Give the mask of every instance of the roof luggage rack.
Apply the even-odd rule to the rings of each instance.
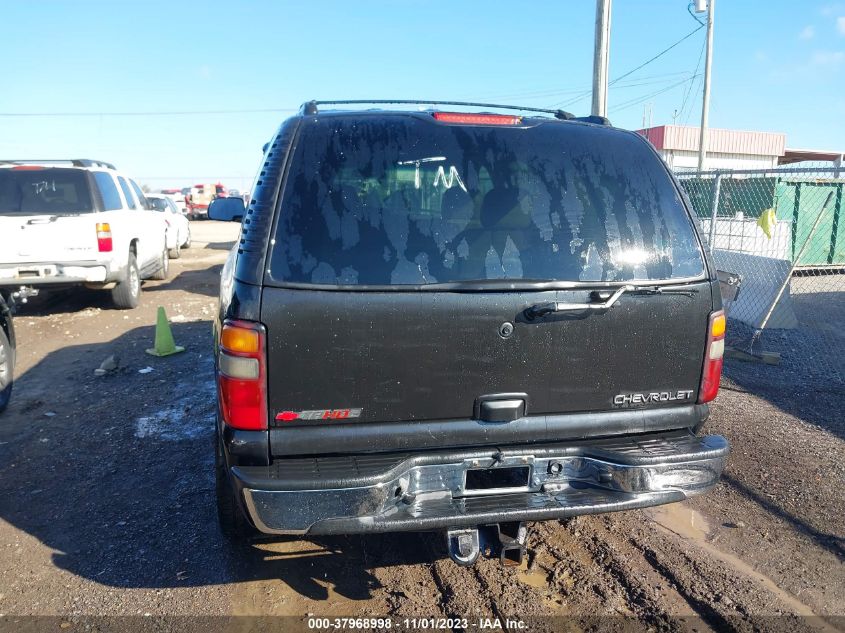
[[[300,114],[307,115],[313,115],[319,112],[318,106],[325,105],[434,105],[461,106],[492,108],[528,112],[535,112],[549,114],[560,120],[567,120],[591,123],[601,125],[611,125],[607,118],[593,115],[582,117],[577,117],[573,114],[560,109],[549,109],[498,104],[456,101],[396,100],[390,99],[388,100],[314,100],[303,103],[300,109]]]
[[[39,159],[23,160],[21,159],[7,160],[0,159],[0,164],[17,164],[21,165],[34,164],[70,164],[75,167],[99,167],[115,170],[117,169],[113,164],[103,161],[91,159]]]

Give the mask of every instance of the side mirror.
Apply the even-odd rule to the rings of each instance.
[[[242,198],[235,198],[223,197],[212,200],[208,207],[207,214],[208,219],[222,221],[235,221],[240,222],[245,214],[245,206]]]

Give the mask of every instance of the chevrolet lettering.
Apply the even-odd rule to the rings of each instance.
[[[665,402],[684,401],[692,399],[693,395],[693,390],[678,390],[680,391],[662,392],[653,392],[622,394],[616,395],[613,400],[614,405],[620,407],[639,405],[643,405],[651,403]]]

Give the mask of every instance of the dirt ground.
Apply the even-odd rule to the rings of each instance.
[[[130,312],[110,309],[107,296],[89,291],[40,298],[21,309],[16,319],[19,349],[18,378],[10,407],[0,418],[0,629],[13,630],[26,615],[57,616],[53,630],[85,630],[86,616],[156,616],[285,615],[305,627],[308,616],[390,616],[399,628],[427,628],[413,618],[468,618],[468,628],[484,628],[484,618],[500,618],[503,626],[518,631],[517,617],[528,630],[845,630],[845,392],[824,385],[796,387],[764,366],[731,363],[706,430],[726,435],[734,447],[722,485],[708,495],[661,508],[532,525],[528,560],[517,570],[484,560],[472,568],[459,568],[446,557],[442,534],[410,534],[322,539],[269,539],[237,546],[227,545],[216,525],[212,470],[214,392],[210,340],[219,271],[238,227],[202,221],[194,224],[194,246],[172,263],[170,280],[145,284],[141,307]],[[186,347],[185,353],[166,358],[149,357],[156,307],[165,305],[177,343]],[[105,376],[94,376],[94,369],[114,353],[119,367]]]

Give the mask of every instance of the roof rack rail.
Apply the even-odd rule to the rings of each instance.
[[[0,159],[0,164],[18,164],[22,165],[31,164],[70,164],[75,167],[101,167],[113,170],[117,170],[113,164],[103,161],[91,159],[22,159],[5,160]]]
[[[581,122],[590,123],[598,125],[610,126],[611,124],[608,118],[603,116],[597,115],[589,115],[587,116],[575,117],[573,120]]]
[[[420,100],[391,100],[338,100],[322,101],[314,100],[306,102],[301,106],[300,114],[313,115],[319,113],[318,106],[325,105],[386,105],[390,104],[409,105],[436,105],[484,107],[529,112],[535,112],[551,114],[556,118],[562,120],[581,120],[571,113],[558,109],[549,109],[498,104],[456,101]]]

